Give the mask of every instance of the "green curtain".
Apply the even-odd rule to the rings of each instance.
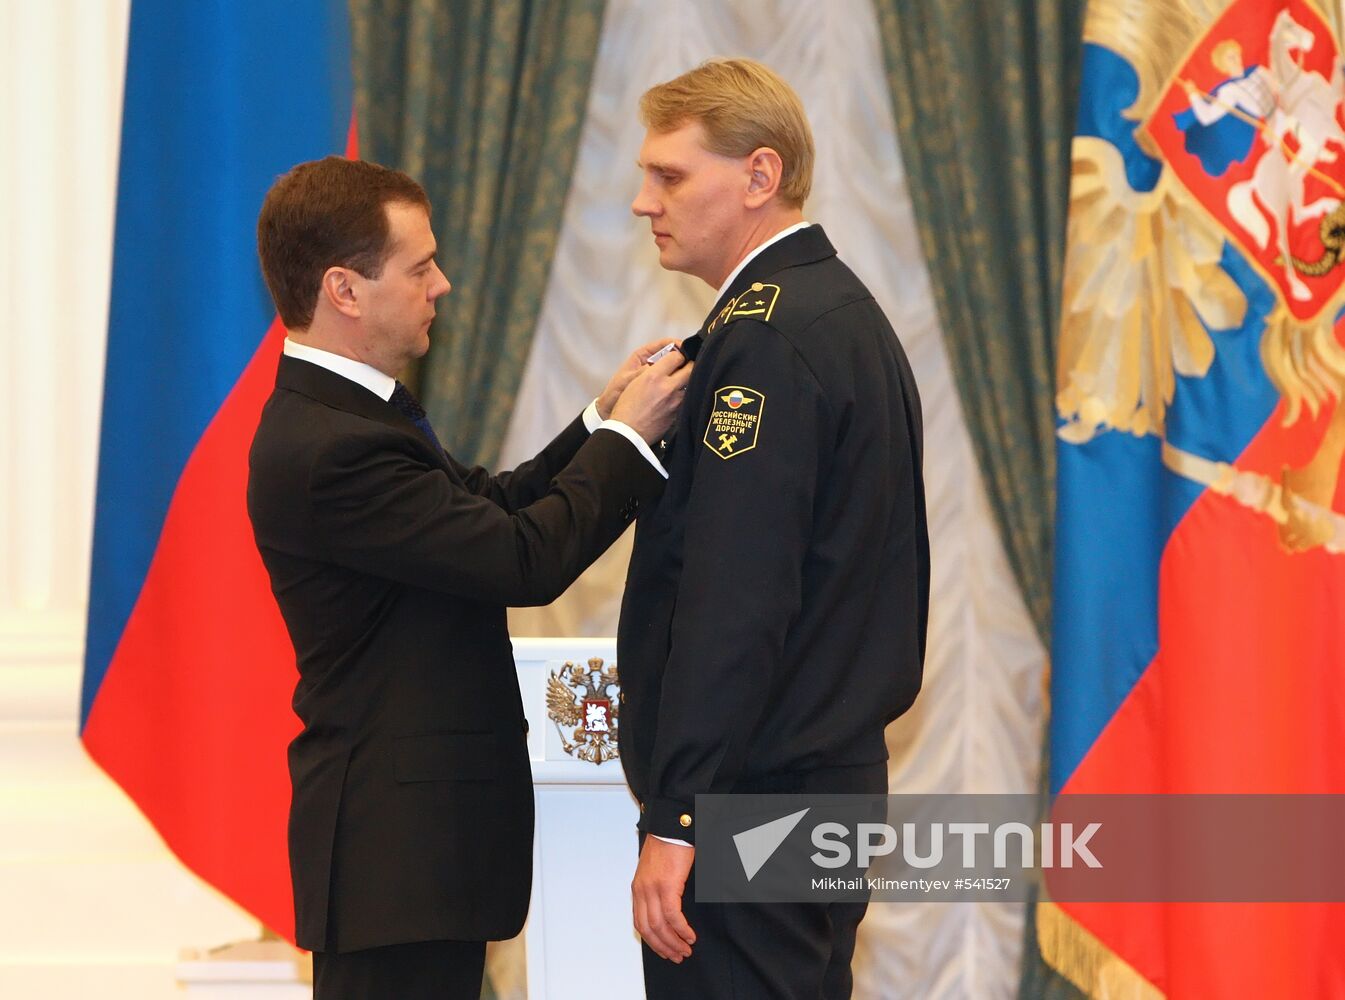
[[[454,289],[439,303],[430,352],[419,367],[418,390],[436,428],[459,459],[494,463],[502,444],[533,336],[561,224],[601,30],[605,0],[350,0],[358,123],[362,157],[406,170],[423,183],[431,198],[440,262]]]
[[[1002,542],[1038,634],[1049,647],[1055,481],[1054,380],[1069,181],[1085,0],[875,0],[897,129],[921,241],[960,399]],[[1028,902],[1020,997],[1062,1000],[1083,995],[1042,961],[1036,938],[1035,900]],[[1045,802],[1046,745],[1043,741],[1042,797]]]
[[[1053,386],[1069,175],[1084,0],[875,0],[900,145],[937,308],[974,448],[1009,561],[1039,635],[1049,638],[1055,475]]]

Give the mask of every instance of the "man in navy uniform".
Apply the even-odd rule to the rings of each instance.
[[[620,622],[618,654],[623,691],[620,757],[640,808],[641,854],[632,887],[635,925],[644,942],[645,979],[649,998],[849,997],[855,933],[865,904],[699,904],[686,889],[695,854],[696,794],[743,792],[884,793],[887,788],[885,726],[912,705],[920,685],[928,603],[929,554],[921,468],[922,436],[919,397],[903,348],[871,293],[840,260],[821,228],[803,220],[815,154],[801,101],[774,72],[749,60],[709,62],[644,94],[640,107],[647,134],[639,156],[644,181],[632,211],[649,220],[663,267],[694,275],[718,290],[717,302],[683,352],[696,357],[686,402],[666,442],[667,489],[641,512]]]

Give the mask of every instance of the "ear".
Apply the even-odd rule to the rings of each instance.
[[[746,206],[753,209],[761,207],[773,199],[779,192],[783,169],[783,163],[780,156],[775,150],[768,147],[760,147],[750,154],[748,161],[750,176],[747,192]]]
[[[356,285],[360,276],[356,272],[344,267],[335,266],[328,269],[322,277],[320,296],[325,299],[332,308],[348,318],[357,319],[361,314]]]

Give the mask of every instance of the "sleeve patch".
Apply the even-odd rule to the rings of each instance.
[[[756,447],[765,401],[764,393],[745,386],[728,385],[715,390],[714,404],[703,439],[707,448],[721,459],[728,460]]]

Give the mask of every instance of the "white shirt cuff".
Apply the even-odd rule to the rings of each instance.
[[[584,424],[590,435],[602,425],[603,421],[597,410],[597,399],[595,398],[584,410],[582,416]]]
[[[630,440],[640,453],[664,479],[668,479],[668,473],[643,438],[628,425],[619,421],[609,419],[600,422],[599,427],[615,431]]]
[[[682,840],[660,836],[655,834],[649,834],[656,839],[671,844],[686,847],[694,846],[689,843]]]

